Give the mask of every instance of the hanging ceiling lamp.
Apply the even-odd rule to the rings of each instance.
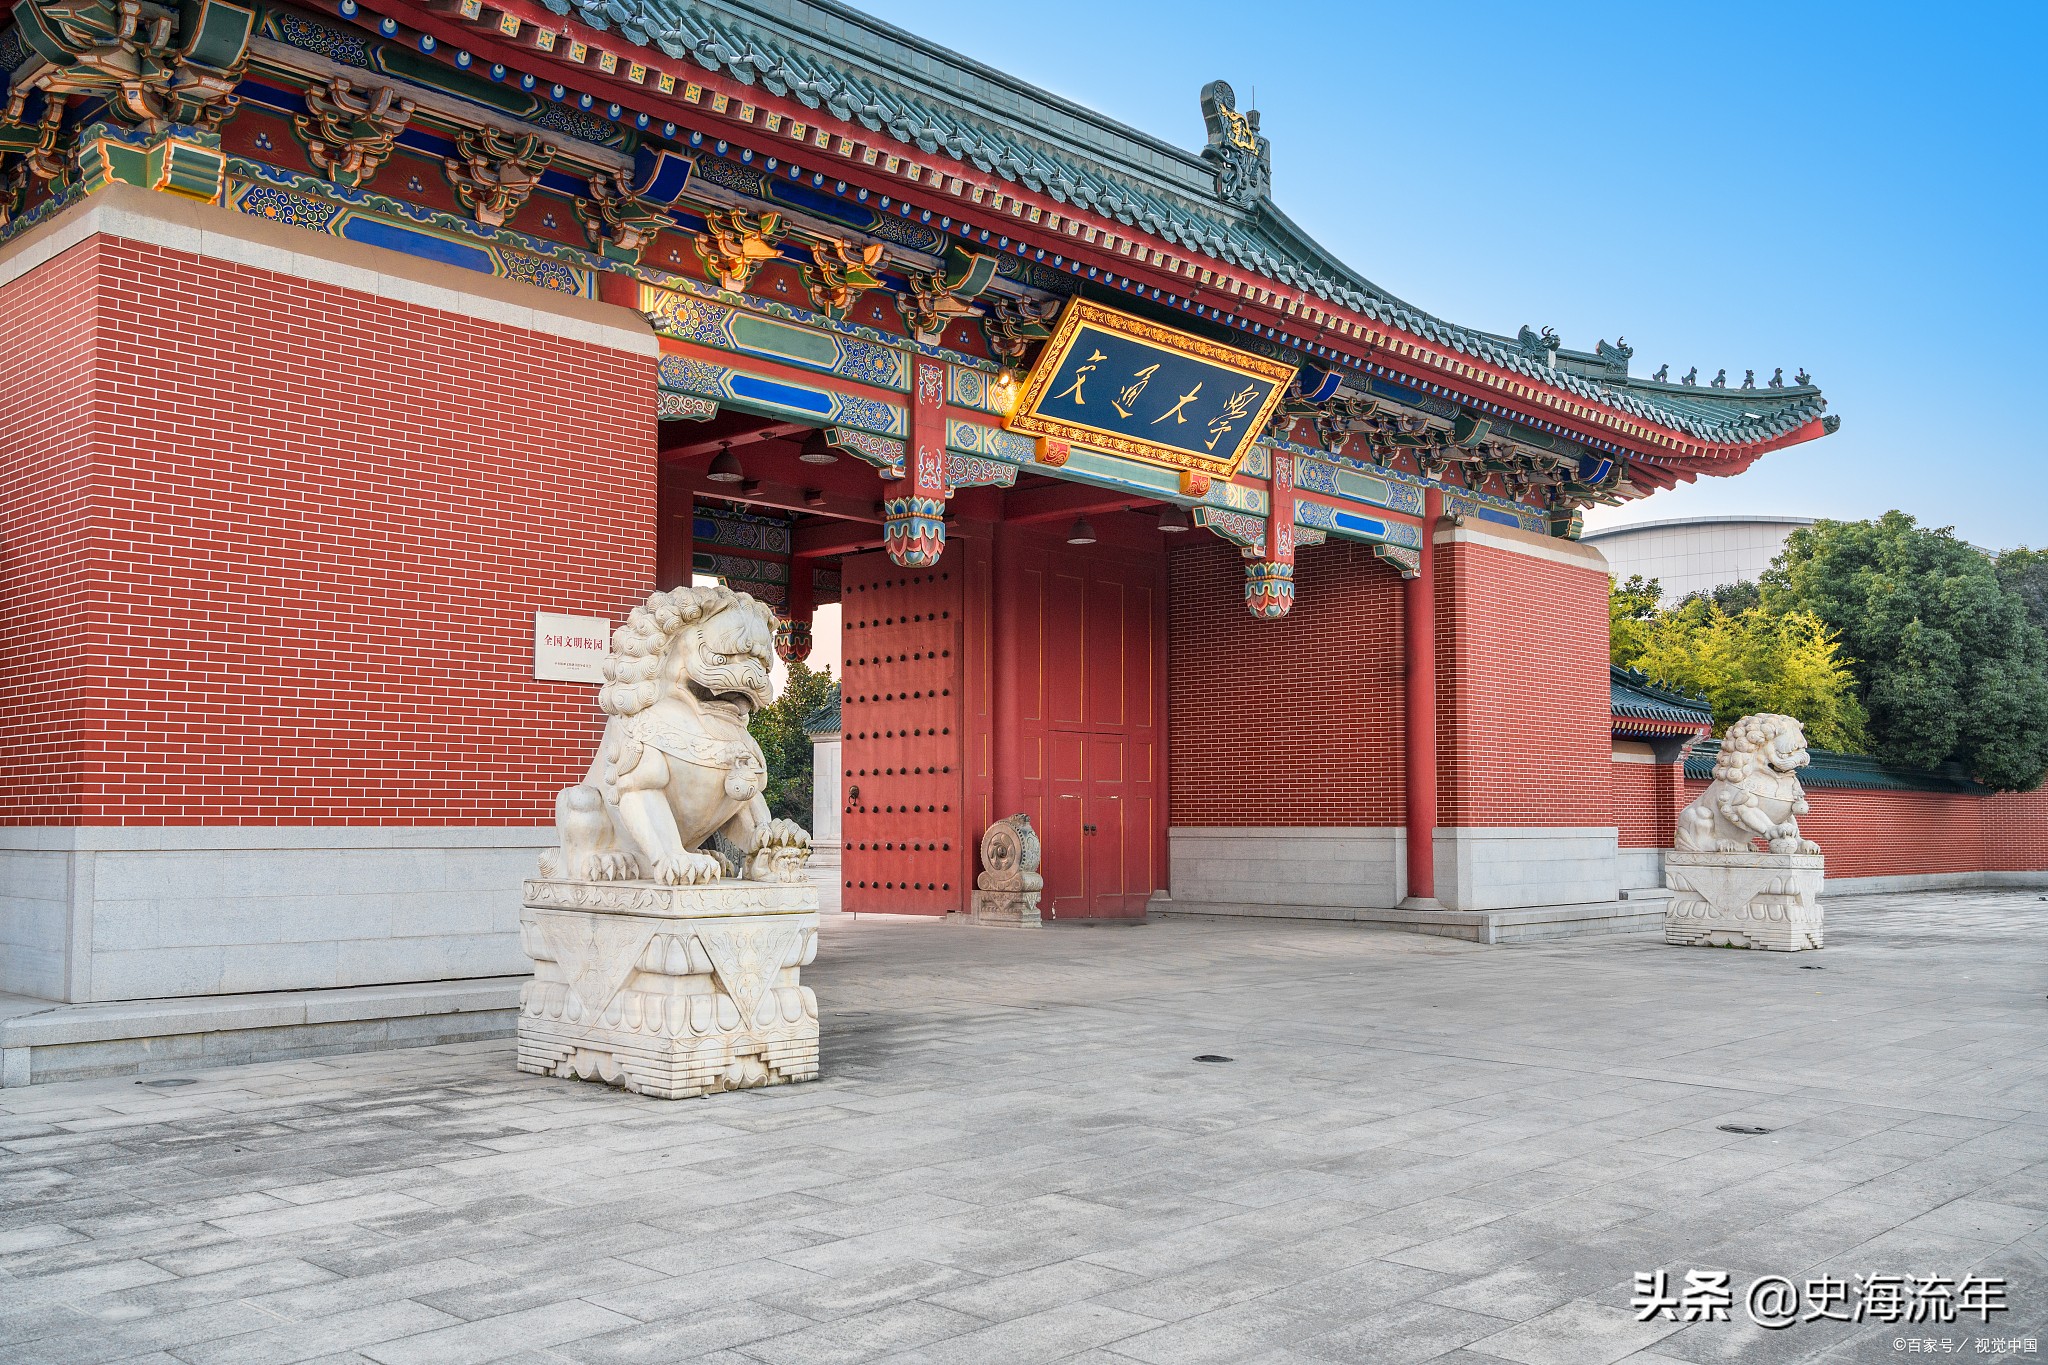
[[[732,453],[729,445],[725,445],[713,459],[706,474],[707,480],[726,484],[739,483],[745,480],[746,476],[740,462]]]
[[[1158,519],[1158,529],[1164,533],[1182,533],[1192,529],[1191,522],[1186,510],[1176,505],[1168,505],[1161,510]]]
[[[1091,524],[1083,517],[1078,517],[1070,529],[1065,541],[1071,545],[1088,545],[1097,542]]]
[[[812,433],[804,442],[799,451],[800,462],[818,465],[837,463],[838,455],[835,449],[829,444],[825,431],[819,430]]]

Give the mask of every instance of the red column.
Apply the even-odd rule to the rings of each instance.
[[[1425,494],[1421,552],[1417,574],[1404,582],[1405,730],[1405,759],[1407,903],[1435,902],[1433,833],[1437,820],[1437,710],[1434,577],[1434,531],[1441,512],[1441,493],[1432,487]]]
[[[937,566],[944,548],[946,499],[945,391],[945,363],[919,353],[912,357],[912,389],[904,479],[893,485],[884,498],[884,548],[893,563],[910,569]]]
[[[1271,451],[1270,499],[1264,557],[1249,558],[1245,564],[1246,582],[1245,596],[1248,609],[1258,619],[1280,619],[1288,614],[1294,601],[1295,533],[1295,500],[1292,455],[1276,449]]]
[[[694,514],[694,498],[688,482],[681,470],[664,464],[658,471],[656,549],[656,589],[663,591],[690,584],[692,579]]]

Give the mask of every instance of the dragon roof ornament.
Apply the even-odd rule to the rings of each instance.
[[[1271,195],[1270,141],[1259,133],[1259,112],[1255,109],[1239,113],[1233,88],[1226,82],[1218,79],[1204,86],[1199,97],[1209,142],[1201,154],[1215,169],[1217,197],[1225,204],[1238,209],[1251,209]]]

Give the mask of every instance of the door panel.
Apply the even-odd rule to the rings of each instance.
[[[948,570],[905,571],[877,553],[848,557],[844,566],[842,811],[842,905],[853,912],[941,914],[959,908],[966,898],[964,840],[980,836],[964,829],[962,799],[966,753],[961,734],[962,669],[959,630],[963,601],[959,579]]]
[[[1125,678],[1127,664],[1125,644],[1126,618],[1125,584],[1113,578],[1091,575],[1086,588],[1086,607],[1083,628],[1086,699],[1085,723],[1092,729],[1119,729],[1126,723]]]
[[[1048,915],[1059,918],[1141,915],[1161,875],[1160,684],[1164,624],[1159,618],[1163,564],[1136,551],[1102,546],[1079,551],[1025,530],[1007,530],[997,549],[998,594],[1018,641],[1001,668],[999,688],[1011,688],[1003,713],[1009,757],[997,779],[1000,803],[1008,810],[1044,808],[1047,819],[1040,827]]]
[[[1129,797],[1125,802],[1123,839],[1124,861],[1124,894],[1127,913],[1142,914],[1153,889],[1161,885],[1156,864],[1157,832],[1154,822],[1157,817],[1156,803],[1150,795],[1140,794]]]
[[[1052,795],[1050,816],[1042,846],[1041,874],[1045,882],[1043,903],[1053,918],[1074,918],[1086,915],[1087,854],[1089,841],[1085,833],[1084,799],[1080,790],[1056,791]]]
[[[1090,915],[1097,917],[1118,917],[1127,913],[1125,887],[1127,872],[1124,843],[1125,803],[1117,793],[1102,793],[1085,803],[1088,809],[1088,830],[1085,838],[1087,894]]]
[[[1087,661],[1084,646],[1085,579],[1067,573],[1050,574],[1046,611],[1045,673],[1047,694],[1046,719],[1055,727],[1085,724],[1084,672]]]

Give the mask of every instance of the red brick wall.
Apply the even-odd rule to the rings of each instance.
[[[59,631],[89,662],[78,722],[18,718],[51,669],[8,664],[0,818],[12,823],[425,824],[545,823],[556,788],[581,776],[597,731],[593,687],[531,680],[532,612],[537,608],[619,616],[652,584],[654,544],[654,359],[115,238],[84,243],[8,287],[1,317],[30,319],[29,349],[66,358],[68,379],[5,411],[8,479],[27,467],[39,500],[7,515],[4,598],[39,632]],[[16,518],[51,545],[88,510],[102,551],[89,572],[52,585],[50,563],[16,549]],[[52,491],[87,476],[97,491],[89,510]],[[96,737],[81,759],[68,754],[81,728]]]
[[[1807,789],[1810,812],[1798,820],[1803,834],[1822,846],[1830,878],[1887,876],[1976,871],[2048,871],[2048,790],[2025,794],[1978,795],[1824,787]],[[1688,804],[1710,784],[1688,780],[1678,801]]]
[[[1613,786],[1613,822],[1618,828],[1618,845],[1623,848],[1670,848],[1675,838],[1675,814],[1690,798],[1682,794],[1683,782],[1680,765],[1625,762],[1613,762],[1609,776]]]
[[[1244,608],[1242,559],[1236,548],[1200,532],[1170,555],[1169,668],[1170,823],[1179,826],[1396,826],[1403,823],[1401,578],[1365,548],[1334,544],[1300,550],[1296,571],[1297,595],[1290,615],[1278,621],[1256,621]]]
[[[1436,587],[1439,724],[1439,825],[1471,827],[1528,826],[1600,827],[1614,824],[1609,679],[1608,577],[1598,568],[1563,563],[1491,545],[1465,542],[1437,545]]]
[[[1989,870],[2012,871],[2048,871],[2048,787],[2031,793],[1998,795],[1984,800],[1983,813],[1986,865]]]
[[[103,453],[111,447],[110,414],[95,394],[98,244],[89,242],[0,289],[0,662],[0,800],[27,800],[52,817],[72,817],[79,809],[83,756],[94,741],[98,658],[80,634],[80,621],[104,596],[106,538],[90,513],[106,489]]]

